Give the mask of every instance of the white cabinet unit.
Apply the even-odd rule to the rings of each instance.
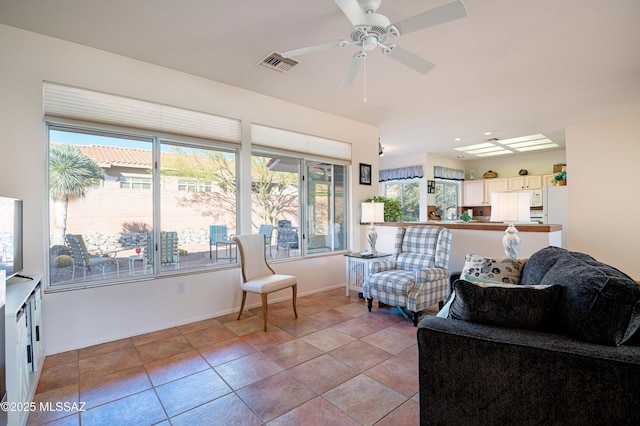
[[[522,176],[512,177],[508,179],[509,183],[509,191],[529,190],[542,189],[543,185],[543,175],[526,175]]]
[[[508,179],[504,178],[495,178],[493,179],[489,179],[485,180],[485,205],[491,205],[491,194],[494,192],[500,192],[508,190]]]
[[[364,256],[359,253],[350,253],[345,254],[346,260],[347,286],[346,284],[346,295],[349,296],[350,289],[362,293],[362,287],[369,275],[369,264],[374,261],[381,261],[392,255],[391,253],[377,253],[376,255],[368,256]]]
[[[463,181],[463,199],[465,207],[484,206],[491,206],[491,192],[508,191],[508,179],[504,178],[494,178],[492,179],[475,180]]]
[[[553,186],[553,182],[556,175],[555,173],[553,174],[547,174],[543,175],[543,185],[546,186]]]
[[[475,206],[484,206],[484,180],[465,180],[463,183],[463,205],[468,207]]]
[[[43,291],[41,281],[41,276],[34,276],[29,279],[15,277],[8,281],[6,286],[5,331],[7,401],[10,406],[21,406],[33,400],[40,374],[44,361],[44,349],[42,343],[42,311]],[[26,425],[29,410],[9,410],[8,415],[8,425]]]

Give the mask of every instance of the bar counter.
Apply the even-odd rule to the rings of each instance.
[[[506,257],[503,247],[502,240],[508,225],[504,223],[478,221],[469,223],[448,221],[429,221],[424,223],[410,222],[387,222],[374,224],[378,235],[376,249],[380,252],[393,253],[394,249],[395,234],[398,227],[419,226],[439,226],[450,229],[452,233],[452,239],[449,264],[449,271],[462,271],[466,254],[475,254],[488,257],[501,258]],[[561,247],[561,237],[562,225],[556,224],[543,224],[515,223],[521,241],[521,248],[518,258],[527,258],[537,251],[551,245]],[[361,223],[361,247],[363,251],[367,248],[366,239],[368,224]]]
[[[501,230],[504,232],[508,224],[500,222],[476,221],[472,221],[467,223],[455,221],[430,221],[426,222],[391,222],[375,223],[375,227],[382,226],[404,227],[420,225],[439,226],[450,229],[485,230]],[[562,225],[554,224],[514,223],[519,232],[553,232],[562,230]],[[369,225],[363,222],[362,225]]]

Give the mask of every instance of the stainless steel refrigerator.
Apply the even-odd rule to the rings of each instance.
[[[548,224],[561,224],[562,226],[561,246],[567,249],[568,215],[568,186],[546,186],[543,191],[543,214],[544,216],[543,223]]]

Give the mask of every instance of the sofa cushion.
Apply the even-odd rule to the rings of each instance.
[[[521,274],[520,284],[525,285],[535,285],[540,284],[542,280],[551,267],[562,257],[569,253],[567,250],[559,247],[549,246],[532,254],[526,263]]]
[[[465,258],[465,264],[462,271],[462,275],[472,276],[480,279],[487,280],[496,281],[509,284],[519,284],[522,271],[528,259],[519,259],[491,258],[473,254],[467,254]]]
[[[454,294],[449,307],[449,318],[457,319],[497,326],[505,326],[529,329],[541,329],[552,312],[561,287],[556,285],[544,286],[529,286],[506,284],[492,284],[474,283],[463,280],[457,280],[454,284]]]
[[[598,262],[589,256],[581,253],[566,252],[564,256],[560,256],[543,277],[539,284],[557,284],[563,286],[553,317],[557,330],[587,342],[608,345],[619,345],[628,340],[640,327],[640,287],[629,277],[615,268]]]

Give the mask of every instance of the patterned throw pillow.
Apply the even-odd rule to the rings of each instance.
[[[473,254],[467,254],[465,258],[465,264],[461,274],[469,277],[475,277],[479,279],[501,282],[507,284],[519,284],[522,271],[528,259],[489,258]]]

